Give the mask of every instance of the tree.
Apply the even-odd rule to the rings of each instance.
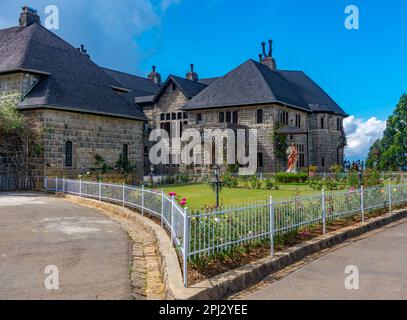
[[[4,101],[0,103],[0,155],[6,159],[0,166],[3,165],[3,170],[9,174],[22,175],[28,175],[30,170],[29,161],[30,157],[40,156],[41,150],[42,131],[38,121],[37,121],[34,113],[26,114],[22,114],[17,108],[16,103],[9,101]]]
[[[367,166],[371,168],[376,168],[380,170],[396,170],[402,168],[406,168],[407,164],[407,94],[403,94],[393,113],[389,118],[387,122],[387,126],[382,139],[375,142],[370,149],[367,161]]]

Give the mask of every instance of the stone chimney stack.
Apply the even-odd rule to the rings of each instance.
[[[155,83],[160,86],[162,85],[161,75],[157,72],[156,71],[156,66],[153,66],[152,68],[152,72],[149,73],[148,78],[149,79]]]
[[[266,43],[264,42],[262,42],[262,57],[260,57],[260,62],[267,66],[274,71],[277,69],[276,61],[275,60],[272,55],[273,51],[273,41],[271,40],[269,40],[269,50],[267,54],[266,51]]]
[[[40,18],[38,14],[37,15],[37,10],[34,9],[27,6],[23,6],[25,7],[22,7],[22,11],[20,15],[19,22],[19,26],[22,28],[32,25],[33,23],[37,23],[40,24]]]
[[[186,75],[186,79],[193,81],[197,81],[199,80],[198,75],[198,74],[194,72],[194,64],[191,64],[190,66],[190,70]]]

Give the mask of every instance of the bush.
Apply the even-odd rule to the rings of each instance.
[[[310,187],[314,190],[322,190],[323,186],[322,180],[318,179],[313,179],[309,181],[309,183]]]
[[[253,175],[250,179],[250,185],[252,189],[260,189],[262,185],[261,181],[258,179],[256,175]]]
[[[302,183],[306,182],[308,178],[308,174],[306,173],[298,173],[300,174],[294,173],[277,173],[275,177],[276,181],[280,183]]]
[[[238,185],[238,179],[230,174],[231,173],[226,173],[223,177],[222,181],[225,187],[228,188],[236,188]]]
[[[268,180],[265,180],[266,189],[268,190],[272,190],[274,186],[274,184],[272,180],[270,179],[266,179]]]

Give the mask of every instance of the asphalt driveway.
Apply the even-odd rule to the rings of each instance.
[[[117,223],[110,220],[94,210],[39,193],[0,193],[0,299],[131,299],[131,293],[129,276],[131,244],[127,234],[123,231]],[[59,289],[49,290],[51,284],[56,287],[56,274],[59,279]],[[45,273],[47,266],[50,273]]]
[[[236,299],[263,300],[300,299],[312,300],[317,299],[336,299],[343,300],[366,299],[370,300],[377,299],[386,299],[407,300],[407,222],[373,232],[361,240],[345,243],[342,247],[336,248],[315,260],[296,269],[281,279],[270,277],[264,281],[259,286],[239,295]],[[350,291],[349,285],[345,286],[345,279],[354,278]],[[358,287],[354,286],[358,271]],[[344,272],[348,266],[353,266],[347,273]]]

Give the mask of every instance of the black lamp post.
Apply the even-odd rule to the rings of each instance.
[[[153,187],[154,183],[153,179],[154,173],[154,165],[151,165],[150,168],[150,175],[151,183],[151,187]]]
[[[216,199],[216,208],[220,207],[219,206],[219,198],[220,188],[222,183],[220,180],[220,170],[219,166],[215,166],[214,171],[214,180],[213,182],[215,187]]]

